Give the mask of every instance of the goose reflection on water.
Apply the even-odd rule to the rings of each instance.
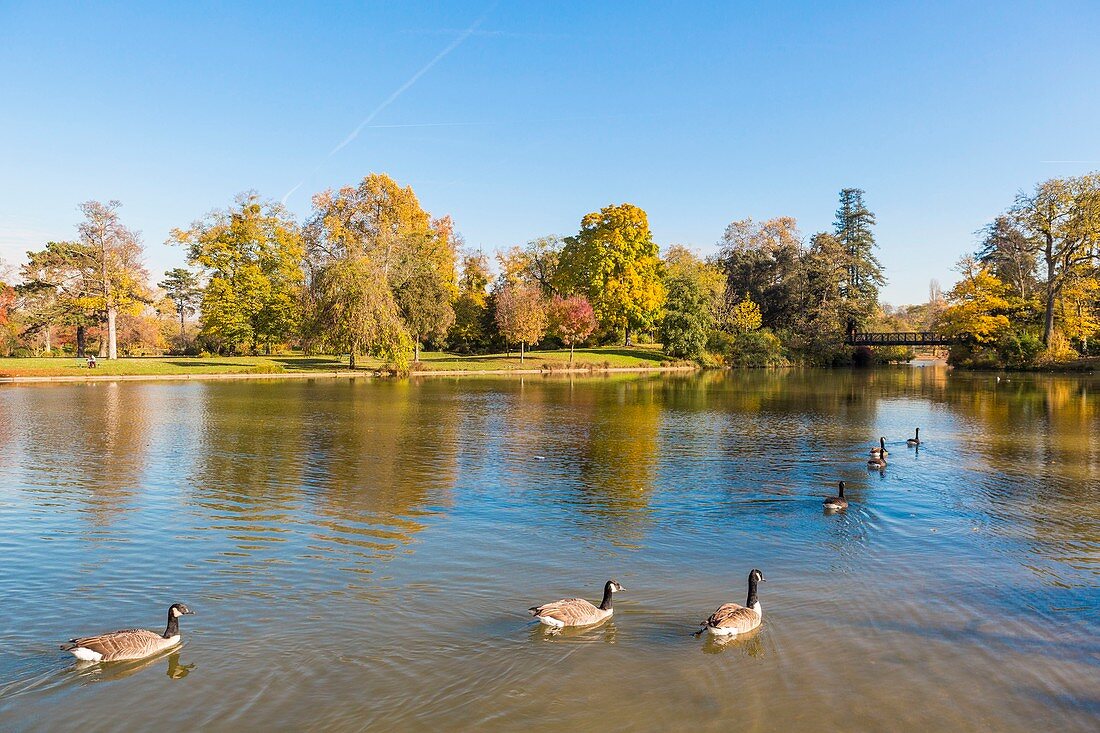
[[[134,661],[108,662],[77,661],[71,668],[81,685],[118,681],[155,667],[166,661],[166,676],[173,680],[183,679],[196,667],[196,663],[184,664],[180,661],[181,652],[177,650],[167,654]]]
[[[532,641],[553,642],[588,643],[601,643],[613,644],[617,641],[618,630],[613,620],[609,618],[597,623],[582,627],[551,628],[542,624],[533,624],[530,629],[529,637]]]

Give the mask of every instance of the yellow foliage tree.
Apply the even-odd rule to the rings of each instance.
[[[942,313],[941,328],[946,334],[954,336],[968,335],[979,343],[992,343],[1007,330],[1011,324],[1004,312],[1010,307],[1007,297],[1008,287],[972,257],[964,257],[956,267],[964,276],[948,294],[949,307]]]

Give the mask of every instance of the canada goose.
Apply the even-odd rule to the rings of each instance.
[[[888,456],[889,454],[885,446],[885,438],[880,436],[880,446],[876,448],[871,448],[870,453],[871,457],[878,456]]]
[[[703,628],[693,635],[698,636],[705,631],[717,636],[729,636],[750,631],[758,627],[762,621],[762,609],[757,596],[757,588],[758,582],[766,582],[760,570],[754,568],[750,573],[748,579],[748,595],[745,607],[734,603],[728,603],[721,606],[702,624]]]
[[[598,607],[586,600],[578,598],[562,599],[528,609],[538,621],[554,628],[585,626],[597,623],[611,617],[613,613],[612,598],[614,593],[625,589],[614,580],[610,580],[605,584],[603,599]]]
[[[915,437],[906,440],[907,446],[918,446],[922,443],[919,438],[919,427],[915,429]]]
[[[868,460],[867,464],[869,468],[884,469],[887,465],[887,461],[886,456],[882,454],[874,455]]]
[[[161,652],[179,644],[181,639],[178,618],[183,615],[190,615],[194,613],[185,604],[175,603],[168,609],[168,622],[165,632],[161,634],[142,629],[126,629],[96,636],[75,638],[59,647],[63,650],[68,651],[81,660],[99,662],[141,659]]]
[[[825,509],[836,510],[846,509],[849,504],[844,495],[845,485],[845,481],[839,481],[839,487],[838,494],[827,498],[823,500],[823,506]]]

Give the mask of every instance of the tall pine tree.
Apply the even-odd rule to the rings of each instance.
[[[875,223],[875,216],[867,207],[863,199],[864,191],[856,188],[845,188],[840,193],[840,201],[834,224],[835,236],[845,250],[847,277],[843,285],[841,295],[846,303],[847,320],[846,330],[850,333],[863,328],[874,314],[878,300],[878,289],[886,283],[882,268],[873,251],[876,246],[872,228]]]

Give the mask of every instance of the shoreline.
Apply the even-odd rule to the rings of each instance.
[[[447,377],[491,375],[495,376],[508,375],[597,375],[615,373],[695,372],[702,368],[697,366],[658,366],[654,367],[610,367],[604,368],[524,369],[454,370],[416,371],[401,375],[374,370],[355,370],[311,371],[273,373],[208,373],[186,374],[109,375],[0,376],[0,384],[74,383],[129,381],[187,381],[307,379],[311,378],[328,379],[380,378]]]

